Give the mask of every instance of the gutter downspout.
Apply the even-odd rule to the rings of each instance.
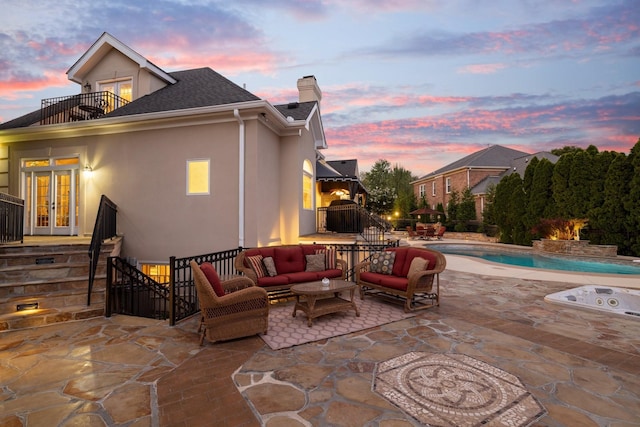
[[[238,246],[244,249],[245,239],[245,202],[244,197],[245,191],[245,124],[239,113],[239,109],[234,109],[233,113],[239,124],[239,177],[238,175],[239,182],[238,195],[239,197],[238,212],[239,227],[238,232]]]

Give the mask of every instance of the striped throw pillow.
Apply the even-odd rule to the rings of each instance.
[[[336,250],[334,249],[318,249],[314,252],[317,254],[325,254],[325,266],[327,270],[336,269],[337,262],[336,261]]]
[[[246,256],[249,264],[256,274],[257,278],[267,277],[267,272],[263,262],[263,255],[256,255],[254,256]]]

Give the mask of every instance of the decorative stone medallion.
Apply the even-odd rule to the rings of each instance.
[[[547,413],[546,411],[524,387],[518,378],[502,370],[465,355],[457,354],[438,354],[418,352],[412,352],[377,364],[373,387],[375,391],[422,423],[428,426],[528,426]]]

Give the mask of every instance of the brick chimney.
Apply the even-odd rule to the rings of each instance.
[[[298,79],[297,85],[299,92],[299,102],[317,101],[319,104],[322,98],[322,93],[317,83],[315,76],[311,75]]]

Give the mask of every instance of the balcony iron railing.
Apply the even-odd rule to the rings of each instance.
[[[129,103],[127,100],[108,91],[100,91],[61,97],[43,99],[41,103],[41,117],[40,124],[45,125],[97,119],[114,110]]]

